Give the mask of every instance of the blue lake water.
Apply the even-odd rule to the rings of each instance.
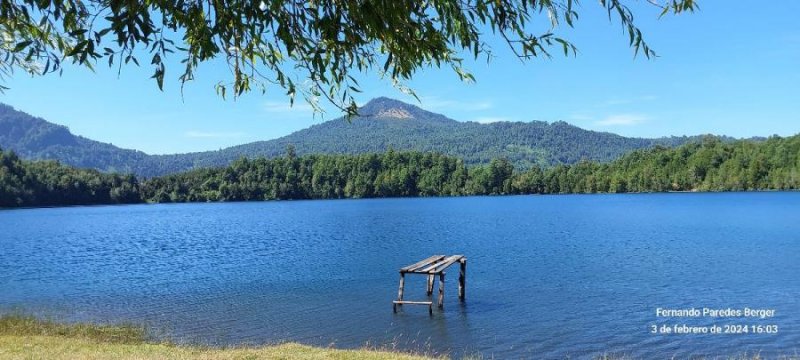
[[[652,358],[725,355],[758,352],[765,356],[800,353],[800,193],[729,193],[709,194],[579,195],[267,202],[83,207],[0,211],[0,313],[20,311],[71,321],[140,322],[178,341],[208,344],[270,343],[288,341],[347,348],[368,345],[456,355],[480,353],[495,358],[570,358],[612,353]],[[397,314],[392,313],[400,267],[437,253],[467,255],[467,302],[460,304],[457,297],[457,265],[448,272],[444,309],[429,317],[426,307],[407,306]],[[651,325],[706,325],[719,324],[778,325],[778,334],[650,334]],[[775,309],[773,318],[658,318],[658,308],[750,308]],[[407,277],[406,299],[425,299],[424,278]]]

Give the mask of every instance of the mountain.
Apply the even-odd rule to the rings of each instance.
[[[139,151],[124,149],[71,134],[67,128],[15,110],[9,106],[0,104],[0,148],[13,150],[26,159],[54,159],[73,166],[97,169],[103,171],[128,172],[143,176],[156,176],[194,168],[224,166],[241,157],[272,157],[284,155],[288,145],[293,145],[298,155],[316,153],[339,154],[357,154],[384,151],[388,149],[430,151],[463,158],[467,164],[488,163],[492,158],[504,157],[520,168],[575,163],[582,160],[611,161],[630,151],[659,145],[674,146],[690,141],[693,137],[675,137],[652,139],[623,137],[615,134],[585,130],[561,121],[552,123],[539,121],[525,122],[500,122],[488,124],[457,121],[396,100],[381,97],[372,100],[359,110],[361,115],[348,121],[343,118],[328,121],[273,140],[255,142],[214,151],[167,155],[149,155]]]
[[[144,169],[138,166],[146,164],[151,156],[143,152],[119,148],[113,145],[92,140],[72,134],[67,127],[51,123],[41,119],[16,110],[10,106],[0,103],[0,148],[12,150],[24,159],[39,160],[50,159],[81,168],[92,168],[108,172],[137,173]]]

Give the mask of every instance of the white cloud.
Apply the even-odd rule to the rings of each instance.
[[[615,115],[611,115],[601,120],[595,122],[595,125],[604,126],[631,126],[640,124],[645,122],[649,119],[647,116],[636,114],[619,114]]]
[[[185,133],[184,136],[190,138],[237,138],[242,137],[246,134],[243,132],[208,132],[202,131],[190,130]]]

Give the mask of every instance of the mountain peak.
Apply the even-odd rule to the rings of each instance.
[[[387,97],[381,96],[372,99],[367,102],[362,108],[378,107],[414,107],[414,106],[405,102],[395,99]]]
[[[360,116],[351,122],[334,119],[277,139],[240,145],[216,151],[168,155],[148,155],[138,151],[121,149],[110,144],[94,141],[71,134],[66,127],[54,124],[0,104],[0,148],[14,151],[24,159],[54,159],[73,166],[97,169],[103,171],[131,172],[146,177],[168,174],[200,167],[214,167],[225,166],[242,157],[270,157],[285,156],[285,148],[290,144],[296,147],[297,154],[375,154],[392,148],[398,151],[413,151],[436,152],[462,158],[465,164],[485,164],[491,159],[501,157],[513,159],[515,166],[524,167],[575,163],[582,160],[610,161],[627,152],[656,145],[672,146],[691,141],[696,138],[674,138],[652,139],[628,138],[608,133],[595,132],[578,128],[563,122],[549,124],[542,122],[508,122],[490,126],[471,122],[460,122],[397,100],[381,97],[371,100],[359,109]]]
[[[409,119],[416,118],[418,113],[423,111],[425,111],[415,106],[398,100],[385,97],[378,97],[371,100],[359,109],[359,115],[363,117],[389,118],[398,119]]]

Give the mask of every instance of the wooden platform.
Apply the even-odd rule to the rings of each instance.
[[[445,270],[452,265],[456,263],[460,263],[459,284],[458,296],[460,300],[464,301],[465,295],[466,256],[461,255],[435,255],[410,265],[406,266],[400,269],[400,282],[398,292],[398,299],[393,302],[393,311],[397,313],[397,307],[405,304],[416,305],[428,305],[430,314],[432,314],[432,307],[433,301],[430,299],[432,295],[436,274],[439,278],[439,295],[437,304],[439,308],[443,308],[445,277]],[[427,287],[426,292],[430,301],[407,301],[403,300],[405,280],[405,274],[418,274],[427,276]]]

